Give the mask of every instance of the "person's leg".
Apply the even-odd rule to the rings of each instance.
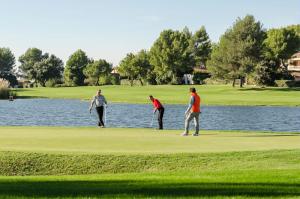
[[[194,117],[195,129],[196,130],[194,135],[198,135],[199,133],[199,117],[200,113],[194,113]]]
[[[101,116],[101,112],[100,107],[96,107],[96,111],[98,116],[98,126],[101,126],[102,125],[100,121],[101,119],[100,120]]]
[[[159,129],[163,129],[163,122],[164,108],[162,108],[158,110],[159,112],[158,117]]]
[[[101,125],[99,126],[104,126],[103,118],[104,108],[105,107],[101,106],[99,107],[100,113],[100,115],[99,120]]]
[[[193,118],[193,113],[189,113],[186,118],[185,121],[185,130],[183,134],[188,134],[189,132],[189,126],[190,122]]]

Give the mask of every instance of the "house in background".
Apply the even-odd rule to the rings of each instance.
[[[296,81],[300,81],[300,51],[296,53],[288,60],[288,70],[295,79]]]

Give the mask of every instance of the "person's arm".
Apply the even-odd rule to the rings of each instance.
[[[107,108],[107,102],[105,97],[103,95],[104,103],[106,106]]]
[[[158,105],[156,101],[153,102],[154,109],[153,110],[153,114],[155,114],[157,110]]]
[[[94,104],[95,104],[95,96],[91,102],[89,110],[91,112],[92,109]]]
[[[185,113],[185,115],[187,115],[191,109],[195,101],[194,96],[191,96],[189,105]]]

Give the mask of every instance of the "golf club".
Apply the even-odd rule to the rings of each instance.
[[[150,124],[150,128],[154,127],[153,126],[153,124],[155,113],[152,114],[152,119]]]
[[[104,123],[105,127],[107,125],[106,121],[107,123],[107,106],[104,106]]]

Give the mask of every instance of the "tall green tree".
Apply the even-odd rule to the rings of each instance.
[[[131,86],[133,85],[134,81],[135,80],[139,80],[142,86],[143,85],[144,85],[146,80],[148,83],[152,83],[153,80],[151,74],[151,70],[153,69],[150,63],[149,56],[148,52],[146,50],[142,50],[135,54],[131,53],[127,54],[125,58],[121,61],[118,69],[121,75],[121,76],[126,77],[129,79]]]
[[[149,53],[145,50],[141,50],[136,54],[134,58],[133,63],[134,70],[136,74],[136,78],[140,81],[141,85],[144,85],[144,81],[146,81],[149,83],[153,82],[153,78],[151,76],[151,72],[153,69],[152,65],[150,63]]]
[[[275,81],[277,76],[278,64],[275,60],[264,58],[264,59],[260,61],[255,69],[255,73],[254,78],[255,82],[259,85],[266,86],[275,86]]]
[[[255,67],[261,60],[262,48],[262,44],[265,37],[265,33],[260,22],[255,20],[253,16],[248,15],[242,19],[238,18],[231,28],[226,31],[221,37],[218,46],[214,48],[211,55],[211,59],[208,63],[208,68],[212,75],[214,77],[233,81],[233,86],[235,86],[235,80],[240,78],[240,87],[243,87],[244,79],[254,71]]]
[[[33,80],[36,84],[38,81],[37,75],[38,77],[37,70],[37,63],[41,62],[45,57],[44,57],[42,52],[40,49],[36,48],[29,48],[24,54],[19,57],[19,62],[21,63],[20,68],[22,72],[23,76],[29,80]]]
[[[55,80],[53,79],[58,80],[62,78],[63,66],[63,61],[54,55],[50,55],[47,53],[43,54],[43,53],[40,49],[34,48],[29,48],[24,54],[19,57],[20,64],[21,62],[20,68],[23,74],[27,79],[32,80],[37,84],[38,83],[43,86],[45,86],[46,81],[51,80],[49,79]]]
[[[83,71],[90,62],[90,61],[85,52],[79,49],[70,56],[66,64],[64,72],[64,78],[65,84],[69,85],[70,86],[80,86],[84,85],[84,82],[85,76],[83,72]]]
[[[292,55],[299,50],[300,42],[300,37],[294,29],[282,28],[278,28],[280,29],[271,29],[267,31],[267,37],[264,42],[265,46],[266,46],[265,55],[268,59],[277,60],[279,60],[281,65],[287,68],[287,64],[286,62],[291,56]]]
[[[12,86],[16,85],[17,83],[17,81],[14,70],[15,62],[15,58],[13,54],[9,48],[0,48],[0,78],[3,78],[9,81]]]
[[[42,86],[46,86],[45,85],[48,80],[52,80],[57,82],[62,79],[62,74],[64,69],[64,65],[62,60],[54,55],[51,55],[45,54],[43,59],[39,62],[38,61],[35,65],[37,72],[37,80]]]
[[[99,59],[99,60],[89,63],[83,71],[83,72],[87,79],[89,84],[98,86],[99,84],[99,80],[100,76],[106,76],[110,74],[112,69],[112,64],[103,59]]]
[[[191,53],[189,49],[189,38],[185,32],[176,31],[170,30],[165,30],[161,32],[161,33],[158,39],[154,43],[150,50],[150,62],[154,67],[154,71],[156,75],[156,80],[158,84],[162,84],[169,83],[177,84],[181,83],[182,78],[185,73],[189,73],[193,70],[191,59]]]
[[[193,62],[194,60],[194,65],[197,66],[206,65],[207,60],[209,59],[212,48],[212,45],[208,35],[204,26],[203,25],[200,29],[193,34],[190,40],[190,46],[192,54]]]
[[[298,25],[291,25],[286,27],[286,29],[295,31],[298,36],[300,37],[300,24],[296,24]]]
[[[134,61],[135,55],[132,53],[128,53],[121,61],[118,68],[118,71],[122,77],[127,77],[129,81],[131,86],[133,86],[134,81],[137,77],[137,75],[134,68]]]

